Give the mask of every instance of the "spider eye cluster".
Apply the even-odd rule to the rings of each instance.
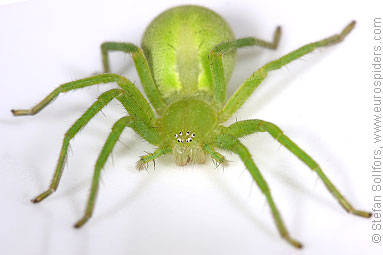
[[[192,138],[196,137],[195,136],[195,134],[189,131],[188,130],[184,136],[182,131],[181,131],[176,134],[175,133],[175,138],[176,138],[178,143],[184,143],[184,142],[188,143],[192,142]]]

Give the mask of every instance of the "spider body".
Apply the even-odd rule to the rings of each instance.
[[[308,166],[312,171],[316,172],[329,191],[347,212],[364,217],[370,217],[371,213],[355,209],[337,189],[324,173],[318,164],[303,150],[282,132],[280,128],[272,123],[258,119],[239,121],[227,127],[223,125],[245,102],[252,93],[267,76],[269,72],[280,68],[317,48],[339,43],[353,29],[355,22],[351,22],[338,34],[303,46],[277,59],[266,64],[249,76],[231,97],[226,98],[226,87],[234,66],[236,49],[248,46],[258,46],[273,49],[277,47],[280,35],[280,27],[275,30],[273,42],[269,42],[253,37],[235,39],[231,30],[225,20],[211,10],[197,6],[180,6],[166,11],[153,20],[145,32],[142,43],[142,49],[132,43],[106,42],[102,44],[101,49],[104,73],[86,78],[62,84],[31,109],[23,110],[11,110],[15,116],[36,114],[46,106],[61,93],[98,84],[116,83],[118,87],[105,92],[90,107],[65,133],[59,159],[49,188],[31,201],[38,203],[56,191],[62,175],[70,141],[99,111],[114,99],[118,100],[126,110],[128,114],[115,123],[96,161],[90,193],[84,215],[74,226],[78,228],[82,226],[90,219],[94,209],[101,171],[113,148],[125,128],[130,127],[144,139],[156,147],[155,152],[141,157],[137,163],[137,168],[141,169],[150,162],[166,154],[172,153],[176,164],[183,165],[190,163],[204,163],[206,157],[210,157],[219,164],[227,164],[227,159],[214,148],[233,152],[238,155],[266,198],[280,235],[294,247],[301,248],[301,243],[294,239],[289,234],[271,194],[270,188],[253,160],[249,151],[238,139],[257,132],[267,132]],[[109,51],[121,51],[130,54],[133,60],[149,103],[128,78],[110,72],[108,55]]]
[[[209,63],[209,51],[214,47],[220,43],[234,40],[234,36],[232,31],[226,21],[213,11],[197,6],[179,6],[171,9],[161,14],[151,22],[145,32],[142,41],[142,48],[147,58],[159,91],[166,102],[173,102],[178,100],[183,97],[193,95],[201,95],[205,99],[210,101],[214,100],[212,78]],[[229,54],[225,54],[223,58],[224,71],[226,80],[229,79],[234,67],[235,57],[235,48]]]

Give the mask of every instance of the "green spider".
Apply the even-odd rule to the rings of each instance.
[[[235,39],[231,29],[224,19],[211,10],[198,6],[187,5],[173,8],[164,12],[154,19],[143,34],[142,49],[132,43],[114,42],[104,42],[101,47],[104,73],[90,77],[66,83],[59,86],[38,104],[27,110],[11,110],[15,116],[36,114],[46,106],[61,93],[98,84],[117,83],[118,87],[105,92],[96,101],[69,129],[65,134],[59,159],[49,188],[31,201],[35,203],[42,201],[57,189],[62,174],[70,140],[100,111],[113,99],[119,100],[129,115],[121,118],[114,125],[97,159],[89,197],[84,215],[74,226],[78,228],[85,224],[91,216],[94,209],[101,171],[106,161],[124,129],[130,127],[148,142],[158,148],[152,153],[141,157],[137,163],[137,167],[140,171],[150,162],[166,154],[172,153],[176,164],[181,166],[190,163],[204,164],[207,155],[219,164],[226,165],[228,161],[215,148],[233,152],[239,156],[261,190],[265,195],[280,235],[295,247],[301,248],[302,244],[290,236],[271,195],[270,189],[255,164],[247,148],[238,139],[257,132],[267,132],[307,165],[311,169],[317,173],[329,191],[347,212],[368,218],[371,213],[354,209],[326,176],[319,166],[312,158],[285,135],[275,124],[258,119],[239,121],[227,127],[223,125],[245,102],[253,92],[266,77],[270,71],[276,70],[320,47],[324,47],[341,42],[354,27],[355,21],[347,25],[340,33],[319,41],[305,45],[263,66],[251,75],[235,92],[230,98],[226,99],[226,88],[233,69],[236,56],[236,49],[248,46],[259,46],[272,49],[277,47],[281,32],[280,26],[275,29],[273,43],[252,37]],[[120,75],[110,73],[108,55],[109,51],[122,51],[131,55],[149,103],[130,80]]]

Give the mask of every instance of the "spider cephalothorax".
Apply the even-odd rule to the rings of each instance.
[[[188,163],[205,163],[205,152],[203,149],[203,145],[210,142],[209,137],[217,125],[217,114],[216,110],[203,100],[192,98],[184,98],[169,105],[164,112],[163,116],[160,121],[160,127],[166,135],[166,138],[171,146],[175,160],[178,165],[184,165]]]
[[[38,112],[60,94],[72,90],[102,83],[116,83],[119,87],[103,93],[97,100],[71,127],[65,134],[60,155],[50,187],[32,201],[39,202],[47,197],[57,189],[62,173],[70,141],[97,113],[113,99],[119,100],[129,114],[116,122],[101,151],[96,163],[90,194],[84,215],[74,226],[81,227],[92,215],[98,190],[101,171],[116,142],[125,128],[130,127],[144,139],[157,148],[154,152],[141,157],[136,165],[140,170],[150,162],[166,154],[172,153],[177,166],[192,163],[205,163],[206,157],[210,157],[219,164],[227,164],[226,158],[214,149],[217,148],[233,152],[239,156],[261,190],[265,195],[280,235],[297,248],[302,247],[301,243],[290,237],[272,197],[269,187],[256,166],[247,148],[238,139],[256,132],[267,132],[300,159],[311,169],[316,172],[328,189],[346,211],[364,217],[371,217],[370,213],[354,209],[326,176],[317,163],[305,152],[293,142],[274,124],[261,120],[248,120],[236,122],[228,127],[223,125],[244,103],[269,73],[318,48],[338,43],[353,29],[355,22],[348,24],[341,33],[304,46],[264,65],[250,76],[230,97],[226,99],[226,86],[234,66],[236,49],[248,46],[259,46],[273,49],[277,47],[280,35],[280,27],[275,30],[273,42],[268,42],[252,37],[236,39],[226,21],[213,11],[197,6],[181,6],[165,11],[153,20],[146,30],[142,42],[142,49],[132,43],[106,42],[101,45],[103,65],[105,73],[61,85],[34,107],[28,110],[12,110],[14,115],[32,115]],[[121,51],[131,54],[149,103],[134,85],[125,77],[110,73],[108,55],[109,51]]]

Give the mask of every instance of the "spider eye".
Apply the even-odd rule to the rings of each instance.
[[[191,136],[194,137],[195,137],[195,134],[193,132]]]
[[[188,131],[186,133],[189,137],[190,132]]]
[[[180,130],[179,135],[182,135],[182,131],[181,132]]]

